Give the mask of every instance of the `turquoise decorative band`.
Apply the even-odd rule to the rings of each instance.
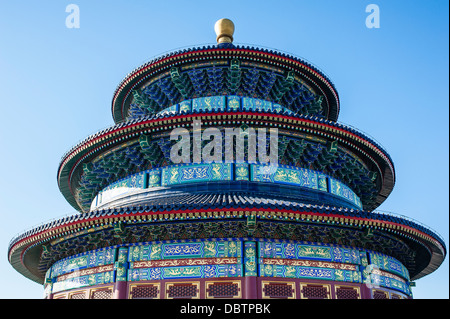
[[[242,241],[224,241],[220,242],[216,241],[203,241],[201,242],[170,243],[153,243],[130,247],[129,251],[128,260],[130,262],[138,261],[159,260],[187,258],[211,258],[240,257],[242,253]]]
[[[361,262],[359,251],[355,249],[337,247],[310,245],[287,243],[263,242],[258,243],[259,256],[262,258],[272,258],[295,259],[303,259],[345,263],[356,264],[360,264]]]
[[[206,278],[229,277],[242,277],[242,264],[224,264],[222,265],[202,265],[190,266],[168,267],[143,268],[135,269],[130,269],[128,275],[128,281],[154,280],[192,278]]]
[[[362,203],[359,197],[346,185],[322,173],[310,169],[280,165],[275,166],[243,163],[202,163],[200,164],[187,164],[168,166],[138,173],[125,178],[110,185],[98,193],[91,205],[91,210],[107,203],[112,200],[143,189],[158,187],[164,187],[183,184],[212,182],[217,181],[248,181],[291,185],[329,193],[345,199],[358,207],[362,209]]]
[[[380,269],[386,271],[391,272],[400,276],[409,281],[409,273],[405,266],[401,264],[398,260],[388,256],[373,252],[369,252],[369,263],[374,265]]]
[[[106,248],[94,251],[90,251],[77,257],[70,258],[61,260],[57,262],[52,266],[51,277],[52,278],[77,270],[90,268],[112,264],[115,262],[117,252],[115,248]]]
[[[279,104],[264,100],[253,98],[229,95],[230,96],[216,96],[202,97],[183,101],[183,102],[171,106],[157,113],[159,115],[174,115],[193,112],[192,113],[209,111],[220,112],[227,112],[250,111],[256,112],[283,113],[287,115],[292,115],[296,113],[284,107]]]
[[[232,180],[232,174],[233,172],[231,163],[226,164],[222,163],[213,163],[209,164],[194,164],[188,165],[167,167],[162,169],[162,179],[161,186],[166,186],[180,184],[197,182],[220,181],[228,181]]]

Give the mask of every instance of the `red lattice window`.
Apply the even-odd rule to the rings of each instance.
[[[219,298],[229,298],[238,297],[240,289],[238,283],[226,282],[213,282],[215,283],[208,284],[208,286],[206,290],[207,294],[208,297]]]
[[[303,286],[301,290],[302,296],[302,298],[313,299],[328,299],[329,297],[329,291],[328,286],[316,285],[312,285],[308,284]]]
[[[263,291],[265,297],[276,298],[293,298],[294,296],[294,290],[292,285],[291,284],[283,283],[267,283],[269,284],[264,284]]]
[[[74,293],[70,295],[69,299],[86,299],[86,294],[83,290],[83,292],[80,292]]]
[[[337,287],[336,290],[336,298],[339,299],[357,299],[359,298],[359,294],[358,289],[350,287]]]
[[[136,286],[132,288],[131,293],[131,299],[151,299],[158,298],[159,296],[159,287],[155,285],[144,285],[140,286]]]
[[[168,286],[166,293],[168,298],[193,298],[197,297],[198,291],[198,286],[190,283],[175,283],[177,284],[172,284]]]
[[[98,289],[100,290],[95,290],[91,292],[91,299],[112,299],[112,289]]]
[[[373,293],[373,299],[388,299],[386,292],[382,291],[374,290]]]
[[[399,295],[394,293],[391,293],[391,299],[401,299],[403,298]]]

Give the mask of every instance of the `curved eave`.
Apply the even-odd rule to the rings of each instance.
[[[97,133],[89,137],[70,150],[63,158],[58,169],[58,184],[61,192],[68,202],[77,210],[82,211],[76,202],[72,185],[72,179],[76,172],[81,172],[81,164],[88,161],[100,153],[129,140],[137,138],[139,134],[171,129],[183,122],[192,122],[193,119],[205,116],[215,116],[219,119],[225,119],[230,123],[248,119],[257,121],[262,125],[268,125],[289,130],[295,130],[335,140],[356,152],[371,162],[377,167],[382,179],[382,186],[374,205],[364,208],[368,210],[372,210],[379,206],[387,197],[393,189],[395,182],[395,172],[393,163],[386,151],[376,143],[355,130],[335,122],[309,117],[279,115],[267,113],[241,112],[227,112],[225,113],[202,113],[172,116],[167,116],[147,118],[120,123],[105,130]]]
[[[322,92],[328,106],[328,112],[327,117],[329,120],[336,121],[338,117],[340,108],[338,94],[332,82],[318,69],[305,61],[295,57],[272,51],[261,49],[236,47],[234,48],[227,48],[209,47],[207,48],[195,48],[190,50],[179,52],[174,52],[151,61],[142,65],[134,70],[123,79],[116,89],[113,96],[112,103],[112,114],[115,122],[119,123],[125,120],[126,114],[124,114],[125,107],[129,100],[131,91],[145,81],[157,76],[175,66],[179,66],[183,64],[202,61],[212,61],[214,59],[252,59],[256,62],[275,66],[289,71],[293,71],[299,75],[310,85],[312,85]]]
[[[203,218],[215,219],[238,218],[246,218],[251,215],[256,215],[258,220],[269,219],[289,222],[312,223],[326,227],[330,225],[341,227],[360,229],[370,228],[377,232],[385,233],[402,241],[406,239],[416,242],[425,247],[428,253],[414,258],[426,259],[425,263],[421,261],[424,266],[410,277],[413,281],[435,271],[442,263],[446,255],[446,247],[441,237],[425,227],[405,219],[372,212],[358,211],[331,207],[319,207],[315,205],[304,205],[297,207],[269,207],[272,205],[258,205],[259,207],[246,207],[245,205],[227,208],[187,209],[181,210],[176,208],[170,209],[162,209],[143,207],[130,207],[101,210],[87,214],[80,214],[64,218],[31,230],[24,234],[12,240],[8,250],[8,260],[17,271],[32,280],[42,284],[44,280],[44,274],[38,272],[38,266],[43,246],[55,241],[82,236],[90,232],[101,231],[113,227],[114,223],[121,222],[132,224],[155,222],[168,222],[177,220],[196,221],[201,222]]]

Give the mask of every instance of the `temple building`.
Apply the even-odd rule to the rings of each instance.
[[[216,23],[217,44],[180,50],[163,55],[132,70],[118,85],[112,99],[113,125],[88,137],[73,147],[63,156],[57,171],[57,183],[62,194],[77,213],[29,230],[11,240],[8,251],[9,262],[23,276],[43,285],[45,299],[137,299],[215,299],[231,298],[254,299],[411,299],[414,281],[433,272],[440,266],[446,255],[446,246],[441,236],[420,223],[406,217],[375,211],[392,192],[396,178],[393,160],[382,146],[361,132],[338,122],[340,107],[339,95],[330,79],[316,67],[297,57],[273,50],[233,44],[234,23],[223,18]]]

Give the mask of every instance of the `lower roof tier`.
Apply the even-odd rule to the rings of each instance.
[[[411,284],[408,271],[400,261],[388,255],[367,250],[313,242],[252,238],[204,238],[195,240],[171,240],[140,242],[125,246],[111,246],[88,251],[62,259],[53,264],[46,273],[44,288],[46,298],[58,299],[68,295],[69,299],[87,295],[96,300],[96,295],[105,293],[105,288],[110,289],[115,285],[115,298],[127,298],[123,284],[129,286],[129,296],[135,298],[159,298],[165,295],[165,299],[189,297],[224,298],[275,298],[286,297],[295,298],[294,290],[302,291],[300,298],[319,297],[331,299],[330,285],[336,284],[336,295],[332,298],[343,299],[376,298],[381,296],[385,298],[386,289],[392,298],[411,297]],[[312,287],[301,289],[293,289],[296,281],[302,286],[308,286],[309,280],[314,288],[323,291],[307,293]],[[182,286],[189,289],[171,289],[170,286]],[[253,285],[244,278],[256,278]],[[262,281],[261,290],[255,285],[258,280]],[[205,286],[200,290],[201,281],[207,281]],[[202,289],[206,294],[199,293]]]
[[[191,240],[205,238],[250,238],[304,241],[345,246],[369,250],[389,255],[400,261],[407,269],[413,281],[435,271],[445,259],[446,249],[444,241],[440,236],[421,224],[402,217],[354,209],[306,204],[300,201],[240,192],[230,192],[223,195],[220,201],[211,201],[211,193],[192,194],[180,192],[178,196],[153,198],[149,200],[114,208],[94,210],[86,214],[75,214],[46,224],[26,232],[11,241],[8,252],[8,259],[15,269],[27,277],[39,283],[43,283],[46,271],[57,261],[73,255],[104,247],[127,245],[140,242],[164,240]]]

